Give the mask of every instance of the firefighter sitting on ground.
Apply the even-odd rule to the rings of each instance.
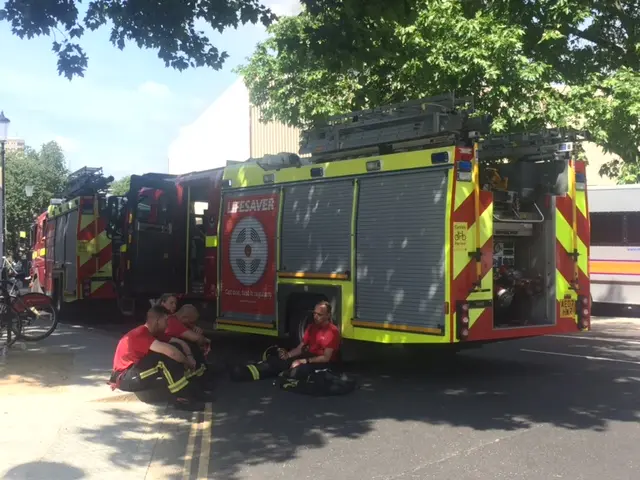
[[[157,304],[158,304],[166,308],[170,313],[172,315],[176,313],[177,305],[177,296],[173,294],[169,293],[165,293],[158,299]],[[190,325],[184,324],[197,334],[203,335],[203,330],[195,325],[197,318],[195,318]]]
[[[195,325],[199,317],[199,313],[196,307],[190,304],[186,304],[176,311],[177,305],[177,299],[175,295],[171,294],[163,294],[159,299],[158,304],[166,308],[170,313],[168,320],[168,325],[165,334],[171,337],[179,338],[185,341],[190,347],[199,366],[206,363],[205,357],[209,353],[211,344],[210,340],[203,334],[203,330]]]
[[[109,382],[113,389],[117,388],[123,391],[136,392],[155,389],[159,382],[163,382],[173,398],[175,406],[182,409],[201,409],[202,405],[198,400],[209,394],[195,375],[196,363],[186,343],[179,339],[167,337],[164,332],[167,327],[168,310],[156,304],[147,311],[145,323],[129,331],[120,339],[115,352],[113,363],[113,371]]]
[[[304,378],[312,374],[317,370],[329,367],[337,361],[340,342],[340,334],[338,328],[333,324],[331,316],[331,305],[324,300],[315,305],[313,315],[314,319],[312,324],[308,326],[304,334],[302,342],[292,350],[278,349],[276,356],[266,354],[275,347],[270,347],[265,354],[262,361],[234,367],[231,373],[231,378],[236,381],[257,380],[277,376],[285,371],[289,377]]]
[[[283,370],[290,368],[295,369],[303,376],[324,364],[333,363],[337,360],[340,342],[340,332],[332,321],[332,312],[330,302],[322,301],[315,305],[313,313],[313,323],[309,325],[305,331],[302,341],[298,346],[288,352],[282,348],[279,353],[279,358],[287,363]]]

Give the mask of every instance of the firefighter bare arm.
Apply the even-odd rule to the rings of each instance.
[[[323,355],[313,357],[306,359],[301,359],[296,361],[292,366],[292,368],[300,364],[311,363],[315,364],[318,363],[326,363],[330,362],[333,354],[334,350],[333,348],[325,348]]]
[[[202,346],[210,343],[209,339],[200,333],[198,333],[193,330],[189,329],[182,333],[180,336],[182,339],[190,341]]]
[[[179,349],[168,343],[162,342],[158,340],[154,340],[150,347],[150,350],[161,354],[165,355],[174,360],[185,365],[189,366],[189,361],[188,357],[179,350]]]
[[[304,342],[301,342],[298,346],[293,349],[289,351],[281,350],[280,355],[281,359],[285,359],[297,356],[301,354],[305,344]]]

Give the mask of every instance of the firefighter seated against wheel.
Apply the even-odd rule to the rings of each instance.
[[[279,352],[279,356],[284,362],[282,370],[295,369],[297,375],[305,376],[318,368],[337,361],[340,343],[340,332],[332,320],[332,311],[330,303],[326,301],[322,301],[315,305],[313,313],[313,322],[306,329],[301,343],[296,347],[288,352],[282,348]]]
[[[164,332],[165,336],[175,339],[179,339],[186,343],[194,357],[196,364],[196,375],[201,376],[209,373],[207,368],[206,357],[210,350],[211,341],[203,335],[202,331],[197,332],[193,329],[199,317],[199,313],[196,307],[190,304],[185,304],[172,315],[168,316],[167,327]]]
[[[202,408],[201,399],[209,393],[205,391],[195,372],[196,363],[186,343],[179,339],[167,337],[164,333],[167,327],[168,312],[164,307],[157,305],[148,310],[145,323],[129,331],[120,339],[115,352],[113,363],[113,371],[109,382],[113,389],[117,388],[123,391],[136,392],[155,390],[160,382],[165,386],[172,398],[174,404],[177,408],[191,410]]]
[[[267,349],[261,361],[232,367],[230,374],[232,380],[237,381],[258,380],[275,377],[280,375],[292,378],[305,378],[317,371],[331,367],[337,361],[340,343],[340,333],[337,327],[332,323],[331,306],[327,301],[322,301],[315,305],[313,316],[313,323],[306,328],[302,341],[298,346],[289,351],[272,346]]]

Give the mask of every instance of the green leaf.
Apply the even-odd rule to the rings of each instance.
[[[228,56],[226,52],[219,51],[203,33],[195,29],[195,21],[202,21],[218,32],[247,23],[269,25],[275,20],[275,15],[258,0],[238,0],[230,1],[208,0],[165,0],[161,1],[141,0],[91,0],[87,2],[84,18],[80,17],[78,8],[82,0],[6,0],[4,6],[0,11],[0,21],[8,21],[13,33],[21,38],[53,35],[53,49],[58,55],[58,73],[70,79],[83,75],[88,65],[88,58],[80,43],[70,41],[81,39],[87,29],[93,31],[106,26],[110,29],[110,41],[116,48],[123,49],[131,41],[140,48],[154,49],[165,65],[179,70],[204,66],[217,70],[221,68]]]
[[[7,252],[15,252],[18,242],[18,231],[28,229],[35,217],[44,211],[50,203],[51,198],[54,198],[62,192],[66,183],[67,173],[64,155],[58,144],[54,142],[50,142],[41,146],[39,151],[26,147],[24,152],[6,152],[6,171],[5,176],[6,190],[7,242]],[[25,188],[28,184],[34,187],[33,197],[26,197]]]

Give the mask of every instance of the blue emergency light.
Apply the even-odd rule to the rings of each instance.
[[[468,161],[459,161],[458,163],[457,161],[458,171],[461,172],[471,172],[472,170],[472,162]]]
[[[431,158],[432,164],[439,164],[448,163],[449,161],[449,154],[448,150],[443,152],[431,153]]]
[[[585,183],[586,181],[586,175],[582,173],[576,173],[575,175],[575,179],[576,183]]]

